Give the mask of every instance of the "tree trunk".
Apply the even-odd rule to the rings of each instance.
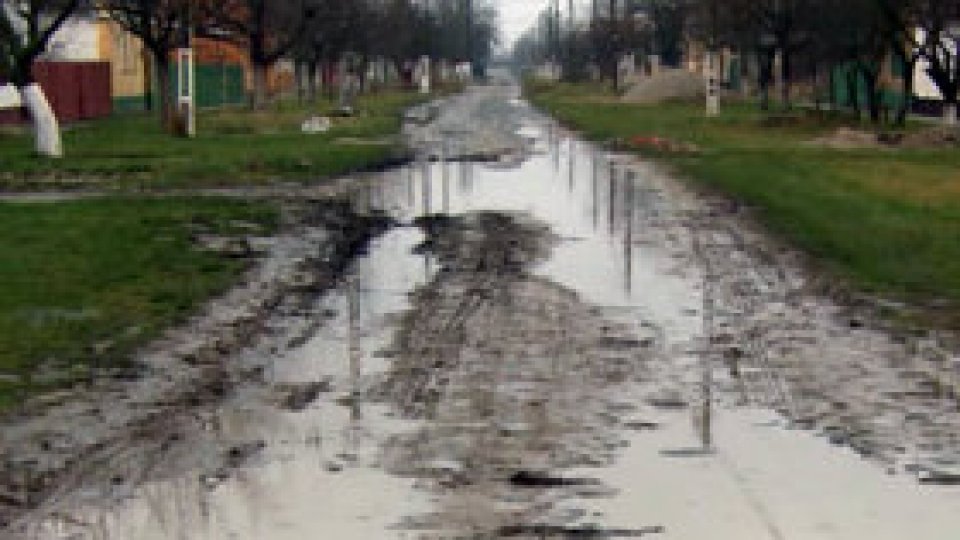
[[[878,74],[867,70],[863,70],[863,74],[866,86],[867,100],[868,109],[871,122],[876,125],[880,123],[881,119],[881,111],[880,96],[878,90]]]
[[[63,157],[63,149],[59,124],[53,110],[40,85],[36,83],[31,83],[18,89],[22,102],[29,112],[33,124],[35,140],[35,147],[38,154],[45,157],[58,158]]]
[[[858,118],[861,116],[861,109],[859,100],[858,73],[855,69],[848,69],[846,75],[846,82],[848,90],[848,97],[850,101],[850,105]]]
[[[958,107],[957,98],[953,97],[952,99],[945,100],[943,112],[943,121],[946,126],[956,126],[958,123]]]
[[[759,71],[758,84],[760,91],[760,107],[762,111],[769,111],[770,107],[770,89],[773,77],[773,61],[771,53],[765,51],[760,53],[759,58]]]
[[[294,75],[297,97],[298,103],[303,104],[306,96],[305,87],[306,85],[304,63],[296,60],[294,67],[295,72]]]
[[[253,83],[252,108],[256,111],[261,111],[266,107],[267,99],[267,89],[268,65],[261,63],[254,63],[253,70]]]
[[[318,71],[319,65],[317,61],[312,61],[307,64],[307,75],[308,79],[307,89],[308,99],[310,103],[316,103],[318,96]]]
[[[914,76],[916,68],[916,60],[905,61],[904,72],[902,82],[902,86],[903,96],[897,113],[896,122],[896,126],[903,127],[906,125],[907,118],[912,108],[914,85]]]
[[[324,92],[327,96],[332,98],[335,94],[335,87],[337,83],[336,78],[336,64],[333,62],[325,61],[322,68],[322,80]]]
[[[781,82],[782,102],[785,109],[789,111],[792,107],[791,98],[791,54],[784,50],[781,55]]]
[[[144,81],[143,85],[144,95],[144,111],[151,112],[155,110],[156,106],[154,99],[154,85],[155,77],[150,69],[146,69],[144,75]],[[153,65],[153,57],[147,48],[143,48],[141,55],[141,59],[145,66],[149,66]]]
[[[166,52],[158,54],[154,53],[153,57],[157,79],[157,89],[159,96],[159,109],[161,124],[164,131],[170,133],[174,132],[174,100],[170,69],[170,61]]]

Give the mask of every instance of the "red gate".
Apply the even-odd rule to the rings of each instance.
[[[105,117],[112,113],[111,71],[109,62],[44,62],[35,63],[33,74],[36,80],[42,87],[59,121],[66,123]],[[0,109],[0,123],[22,123],[29,119],[23,107],[18,109]]]

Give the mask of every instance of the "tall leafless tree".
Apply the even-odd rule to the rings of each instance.
[[[190,2],[196,0],[106,0],[105,7],[113,19],[125,30],[138,37],[142,42],[150,55],[153,70],[156,74],[161,122],[165,130],[173,130],[174,107],[171,80],[171,58],[174,50],[182,45],[183,35],[191,21],[189,20]]]
[[[228,40],[245,46],[253,69],[253,90],[251,104],[255,110],[264,109],[268,98],[268,74],[271,67],[292,51],[317,11],[313,0],[224,0],[202,5],[201,17],[203,34],[211,38]]]
[[[46,50],[52,38],[65,22],[80,9],[80,0],[0,0],[0,78],[5,79],[16,88],[33,122],[37,153],[49,157],[61,157],[63,153],[61,136],[57,120],[43,90],[34,78],[33,71],[35,63]]]

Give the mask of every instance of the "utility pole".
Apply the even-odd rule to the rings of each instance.
[[[598,11],[598,0],[592,0],[591,6],[590,31],[591,63],[592,61],[591,71],[596,68],[599,64],[598,37],[597,31]]]
[[[553,31],[553,42],[551,43],[553,60],[558,72],[557,74],[559,78],[559,66],[561,62],[561,53],[560,48],[561,38],[560,15],[560,11],[559,0],[552,0],[551,15]]]
[[[705,62],[705,72],[707,82],[706,95],[706,117],[715,117],[719,115],[719,73],[720,69],[718,55],[718,9],[717,0],[710,0],[710,4],[709,8],[710,12],[710,34],[708,41]]]
[[[470,63],[472,71],[475,70],[474,63],[475,62],[474,55],[473,28],[473,0],[465,0],[465,17],[466,49],[467,60]]]
[[[613,57],[610,61],[612,68],[613,87],[615,92],[619,91],[620,46],[619,25],[617,19],[617,0],[609,0],[609,29],[610,35],[609,39],[613,42],[609,52]]]
[[[567,68],[572,76],[573,69],[575,52],[575,44],[574,40],[575,32],[575,21],[574,0],[568,0],[568,11],[567,18],[568,22],[567,35]]]

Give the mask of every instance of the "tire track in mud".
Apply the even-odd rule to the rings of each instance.
[[[359,215],[345,199],[288,201],[283,205],[288,228],[276,238],[266,239],[266,250],[254,261],[244,283],[208,305],[199,316],[149,346],[135,359],[141,370],[136,378],[103,373],[91,386],[68,389],[51,396],[40,396],[35,406],[24,405],[24,414],[4,419],[0,450],[0,536],[19,534],[51,515],[69,521],[71,499],[99,494],[101,499],[127,493],[147,482],[193,470],[208,471],[211,479],[221,478],[257,451],[257,441],[216,441],[207,431],[212,411],[242,385],[262,385],[262,366],[236,361],[243,352],[261,351],[262,362],[269,361],[272,353],[290,346],[287,333],[276,330],[300,328],[308,336],[322,316],[311,310],[319,296],[337,285],[340,275],[371,240],[389,228],[391,221],[381,215]],[[291,389],[285,399],[296,393],[302,389]]]
[[[884,322],[869,298],[838,300],[835,280],[809,268],[801,255],[774,242],[721,197],[701,194],[696,208],[680,216],[682,225],[704,248],[690,254],[693,265],[712,269],[702,288],[714,296],[715,329],[708,349],[717,368],[726,372],[724,387],[737,403],[776,409],[796,427],[821,431],[832,444],[849,447],[865,458],[881,463],[891,473],[910,473],[927,483],[954,483],[960,471],[960,419],[955,370],[960,364],[952,365],[948,345],[939,341],[936,331],[912,333]]]
[[[638,335],[639,329],[609,322],[600,310],[584,304],[575,293],[529,272],[530,266],[546,257],[553,241],[546,228],[506,214],[483,213],[454,218],[438,216],[419,220],[428,237],[422,249],[436,257],[440,270],[433,282],[414,293],[411,310],[404,316],[391,354],[396,360],[382,383],[368,397],[393,404],[406,417],[422,420],[422,427],[411,433],[394,436],[384,444],[383,467],[393,474],[411,478],[437,500],[433,514],[411,517],[403,528],[422,532],[421,539],[463,534],[478,538],[627,538],[662,532],[657,526],[642,530],[606,530],[577,524],[592,518],[575,509],[575,500],[616,495],[611,489],[590,478],[566,477],[564,471],[573,467],[609,465],[626,443],[620,436],[626,425],[644,424],[631,416],[635,405],[617,400],[619,387],[649,378],[648,364],[656,354],[651,336]]]

